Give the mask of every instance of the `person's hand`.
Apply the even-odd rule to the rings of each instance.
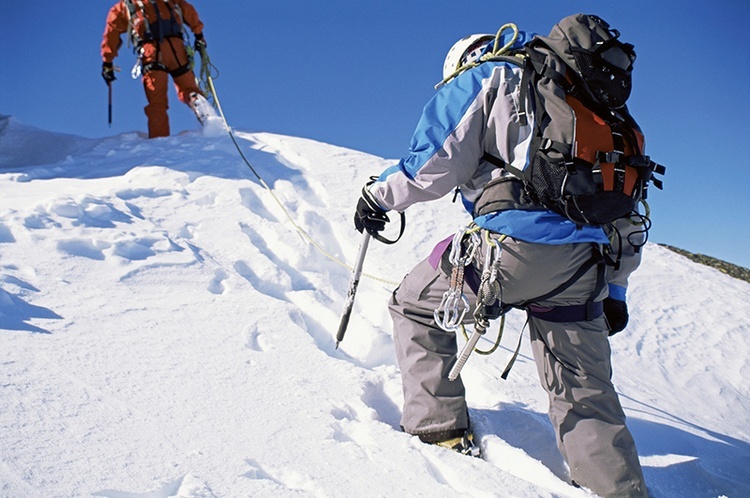
[[[109,84],[116,79],[113,63],[111,62],[102,62],[102,76],[106,84],[110,85]]]
[[[607,297],[603,300],[603,310],[606,318],[610,326],[609,336],[613,335],[625,329],[629,320],[629,316],[626,302]]]
[[[197,33],[199,34],[195,34],[195,37],[194,48],[196,52],[201,53],[207,46],[204,36],[202,33]]]
[[[384,229],[386,223],[390,221],[386,213],[373,198],[365,186],[362,190],[362,195],[358,202],[354,219],[355,228],[361,233],[365,230],[372,235],[375,235]]]

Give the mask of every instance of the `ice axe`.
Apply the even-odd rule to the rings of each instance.
[[[112,82],[116,79],[115,72],[119,72],[120,68],[117,66],[112,66],[107,70],[103,64],[102,74],[105,78],[108,88],[108,124],[111,129],[112,122]]]
[[[350,281],[347,297],[336,337],[336,350],[345,335],[350,318],[359,281],[362,274],[362,267],[371,237],[381,242],[389,245],[398,242],[403,234],[406,226],[406,220],[404,212],[400,212],[401,227],[398,236],[394,240],[390,240],[383,237],[376,232],[371,234],[367,230],[363,230],[363,237],[360,246],[357,258]]]
[[[348,292],[340,322],[336,338],[336,350],[340,344],[343,339],[347,329],[351,314],[357,289],[362,272],[363,263],[370,242],[371,236],[367,230],[363,230],[363,237],[360,245],[356,263],[355,263],[349,285]]]

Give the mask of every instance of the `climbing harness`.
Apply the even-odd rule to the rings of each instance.
[[[185,64],[170,72],[173,77],[177,77],[193,69],[193,52],[189,44],[189,35],[185,27],[182,11],[178,3],[170,0],[163,0],[166,5],[170,15],[168,19],[162,19],[157,0],[147,0],[155,12],[156,20],[153,24],[148,20],[143,0],[125,0],[124,2],[128,10],[129,36],[128,41],[132,44],[137,57],[131,72],[131,78],[137,79],[149,71],[168,71],[167,67],[159,61],[159,52],[162,40],[168,40],[173,51],[175,50],[171,43],[171,38],[181,38],[186,48],[188,60]],[[156,60],[145,64],[142,61],[143,44],[155,41],[156,49]],[[143,24],[143,37],[139,32],[139,26]]]
[[[601,301],[594,301],[605,285],[605,266],[614,264],[612,260],[599,245],[592,246],[592,255],[564,282],[545,294],[522,303],[509,304],[503,303],[500,276],[502,245],[507,236],[503,234],[498,235],[472,224],[467,227],[459,229],[453,239],[449,260],[452,265],[450,284],[433,316],[438,326],[449,333],[460,329],[467,340],[448,374],[448,381],[455,381],[472,353],[488,355],[496,351],[502,339],[505,325],[505,315],[512,307],[524,310],[529,318],[533,317],[554,322],[590,321],[602,315],[603,309]],[[566,290],[593,267],[597,267],[597,278],[590,300],[582,304],[555,306],[540,306],[532,303],[544,302]],[[476,301],[473,314],[473,331],[471,335],[467,334],[463,321],[471,305],[463,290],[465,280],[476,293]],[[477,349],[478,342],[486,333],[492,320],[499,318],[500,322],[496,340],[488,350]],[[517,344],[501,378],[506,379],[519,354],[523,335],[522,330]],[[474,274],[472,279],[467,279],[467,271],[474,272],[473,268],[467,269],[473,262],[482,268],[478,283]]]

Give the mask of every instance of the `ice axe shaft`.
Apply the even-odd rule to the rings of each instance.
[[[108,124],[111,129],[112,121],[112,82],[110,82],[112,81],[108,82]]]
[[[362,240],[360,245],[356,263],[354,267],[349,285],[347,297],[336,337],[336,350],[340,344],[343,339],[347,329],[351,314],[357,289],[362,272],[363,263],[368,247],[371,236],[365,229]]]
[[[458,377],[462,369],[468,360],[470,355],[474,350],[480,338],[486,331],[486,327],[479,324],[475,324],[475,329],[459,355],[457,362],[455,363],[449,373],[448,377],[449,381],[455,381]]]

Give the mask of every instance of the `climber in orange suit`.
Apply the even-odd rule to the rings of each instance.
[[[149,138],[169,136],[170,130],[168,114],[168,76],[172,77],[180,101],[193,108],[192,101],[195,95],[202,94],[191,67],[185,43],[184,25],[188,26],[194,35],[196,51],[205,45],[202,23],[195,8],[185,0],[119,0],[109,11],[101,45],[102,67],[102,77],[109,86],[116,79],[113,62],[122,43],[121,35],[127,32],[139,59],[144,88],[148,104],[144,109],[148,120]]]

